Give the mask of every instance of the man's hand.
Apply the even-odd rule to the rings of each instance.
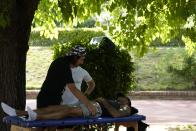
[[[124,111],[118,110],[111,105],[107,100],[107,99],[102,98],[98,98],[97,100],[96,98],[96,101],[102,103],[100,104],[104,104],[103,105],[110,114],[112,117],[121,117],[130,115],[130,109],[127,108],[127,110],[122,110]]]
[[[95,106],[93,106],[91,102],[88,100],[86,96],[84,96],[84,94],[79,90],[75,87],[75,84],[68,84],[68,87],[73,94],[75,96],[83,103],[85,104],[83,105],[87,105],[86,106],[94,117],[96,114],[96,110]]]
[[[95,116],[97,112],[96,108],[91,102],[90,105],[89,103],[87,107],[91,113],[92,116]]]

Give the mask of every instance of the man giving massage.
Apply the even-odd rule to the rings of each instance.
[[[96,116],[93,116],[86,106],[83,104],[82,104],[78,106],[57,105],[46,107],[48,108],[40,108],[36,110],[33,110],[29,107],[27,107],[27,111],[25,111],[17,110],[9,106],[2,102],[1,104],[3,111],[7,114],[11,116],[28,116],[28,120],[36,120],[55,119],[62,119],[68,117],[80,117],[82,116],[86,118],[87,117],[96,117],[103,116],[122,117],[131,115],[131,103],[130,99],[126,96],[120,93],[117,95],[117,99],[113,101],[104,99],[105,98],[99,98],[94,101],[91,101],[91,102],[96,109]]]

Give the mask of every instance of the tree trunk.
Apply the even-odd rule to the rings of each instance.
[[[0,9],[0,10],[5,7],[1,7],[7,3],[9,4],[8,9],[7,7],[9,13],[7,14],[9,22],[7,26],[5,28],[1,27],[0,28],[0,101],[2,101],[18,109],[23,109],[25,108],[26,98],[25,88],[26,80],[25,73],[26,75],[26,54],[28,50],[28,42],[31,29],[31,25],[34,15],[36,9],[38,4],[39,0],[1,0]],[[5,115],[0,107],[0,131],[8,131],[10,130],[9,126],[3,124],[2,119]]]

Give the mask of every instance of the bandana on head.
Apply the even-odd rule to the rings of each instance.
[[[79,56],[85,56],[86,54],[86,48],[83,47],[79,45],[78,45],[74,47],[73,47],[69,53],[65,55],[70,56],[74,56],[72,55]]]

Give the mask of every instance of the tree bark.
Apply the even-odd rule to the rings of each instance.
[[[0,9],[2,5],[5,5],[5,3],[9,3],[8,13],[9,11],[8,18],[9,22],[7,26],[5,28],[1,27],[0,28],[0,102],[4,102],[18,109],[23,109],[25,108],[26,98],[25,86],[26,82],[26,54],[28,50],[28,42],[31,29],[31,25],[34,15],[35,11],[37,8],[39,1],[40,0],[1,0],[1,4]],[[2,122],[2,119],[5,115],[0,107],[0,131],[9,131],[10,127]]]

